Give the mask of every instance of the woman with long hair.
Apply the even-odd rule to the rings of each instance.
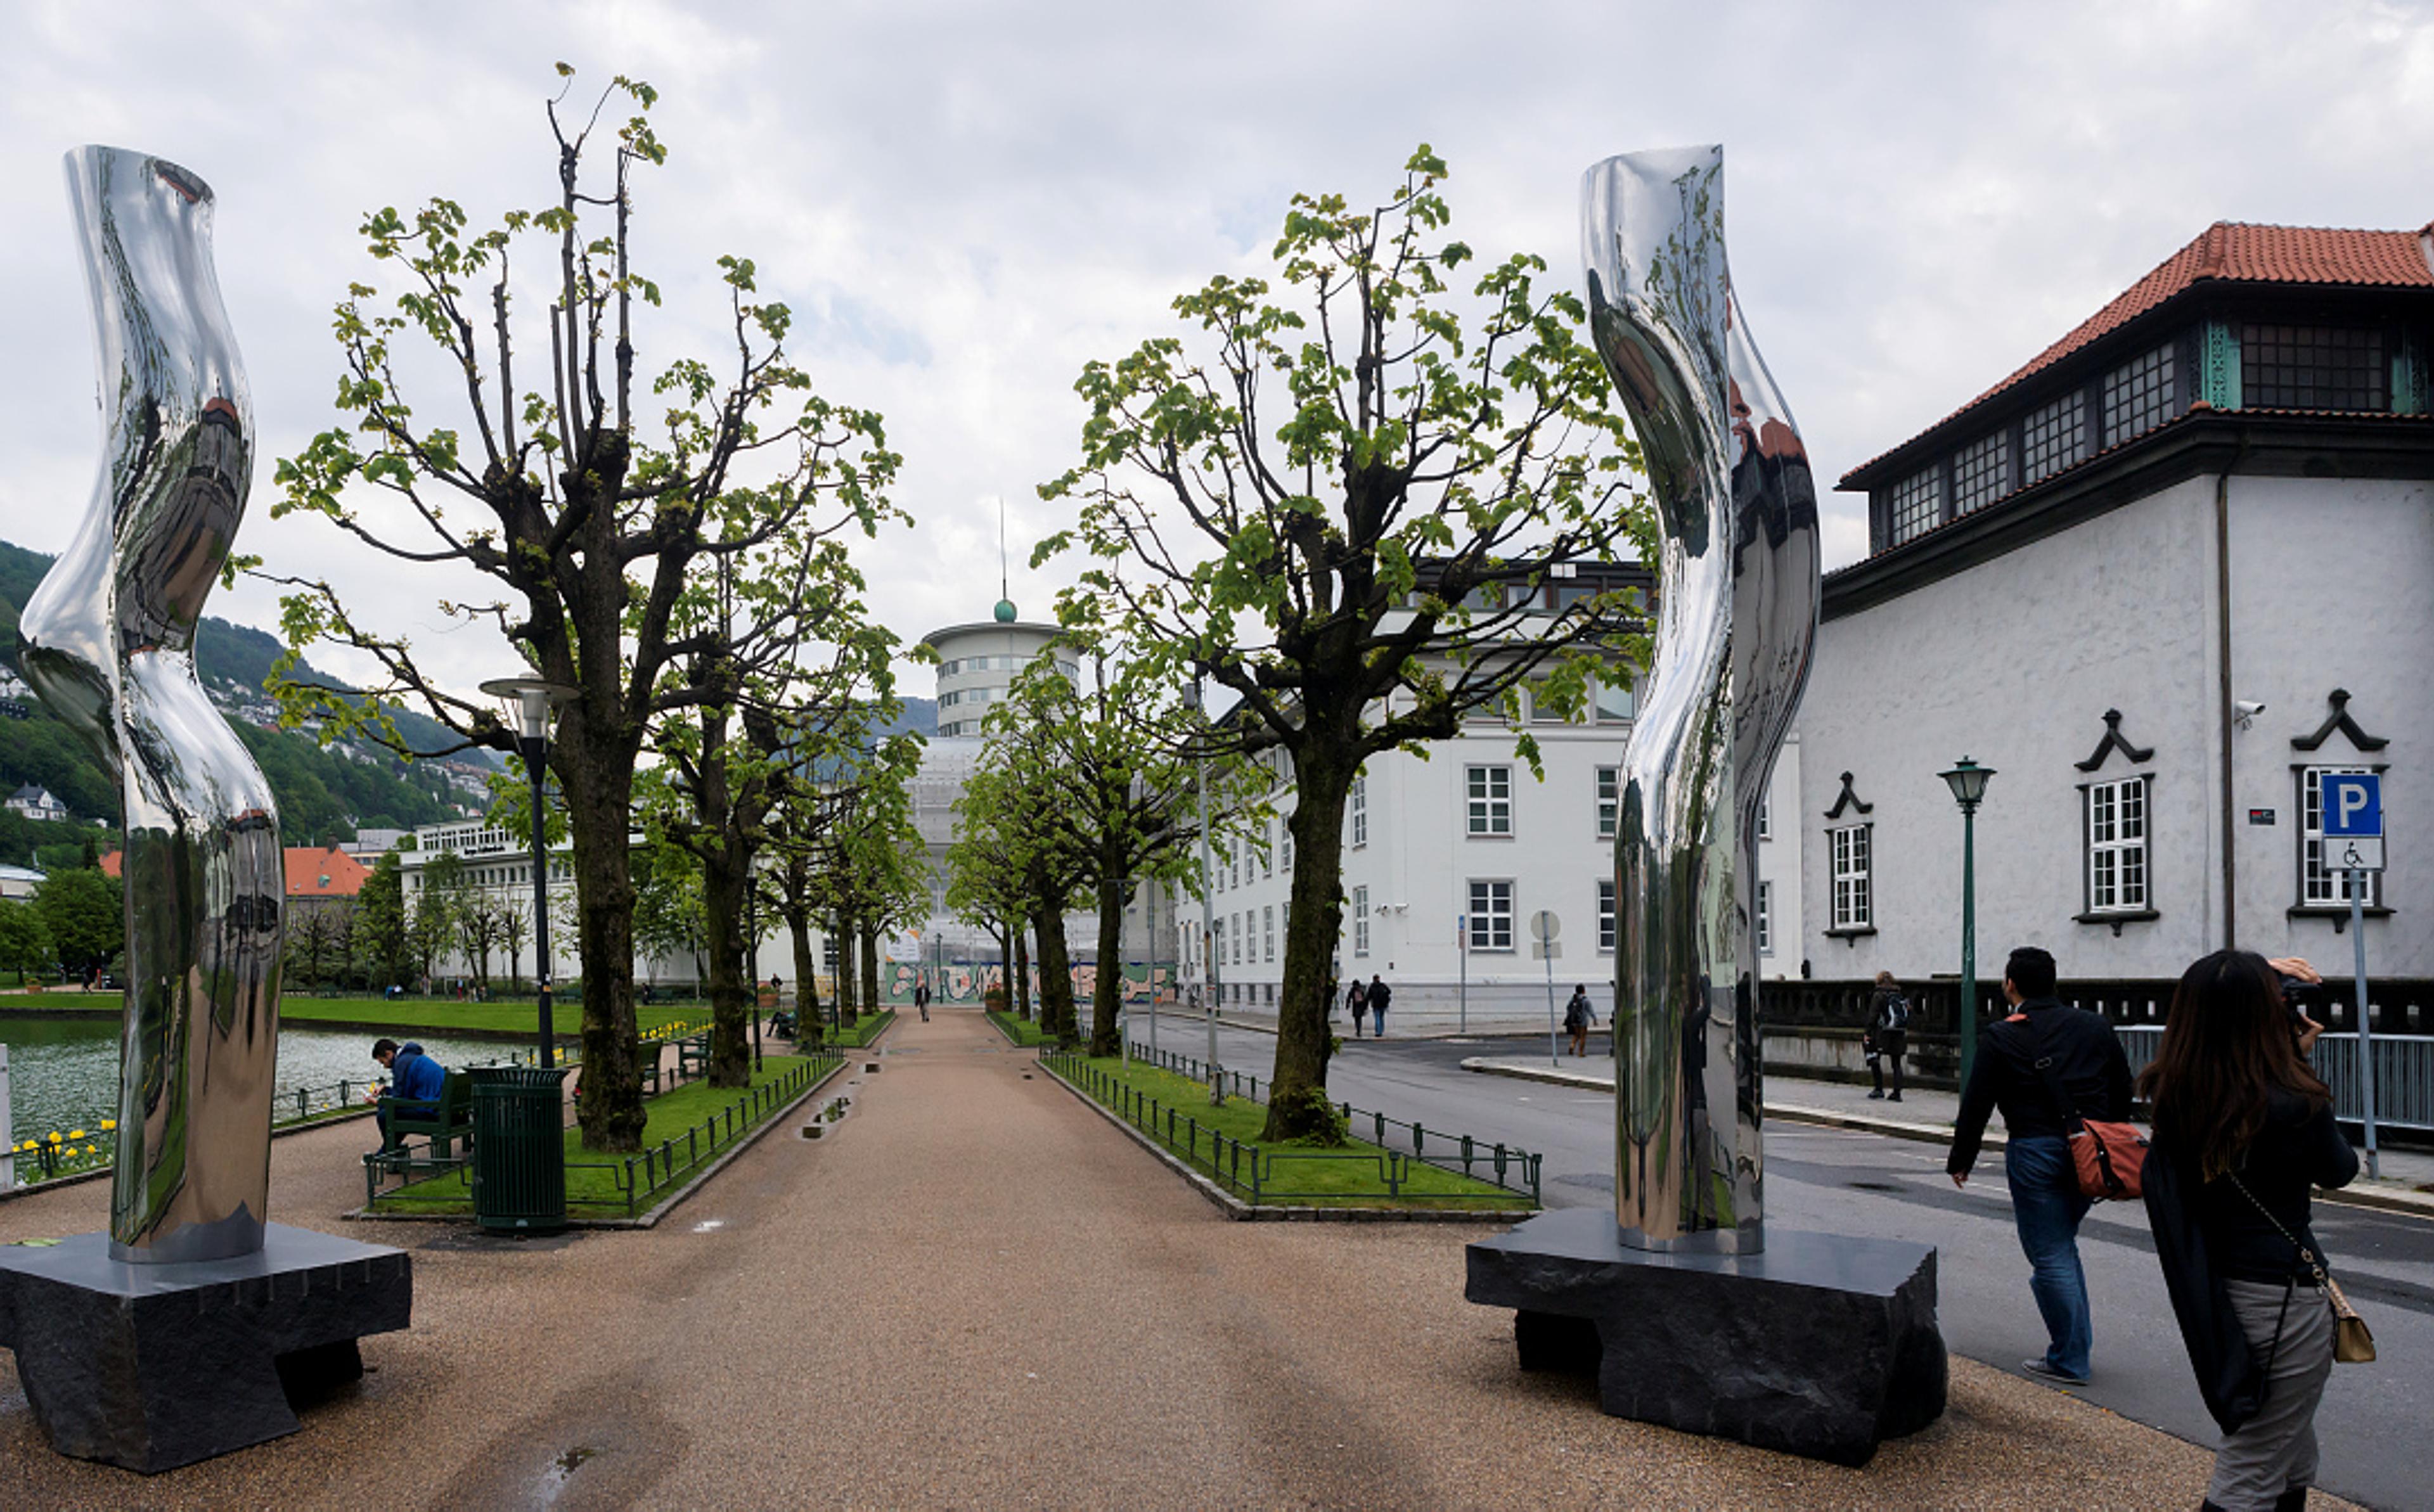
[[[2319,1284],[2324,1260],[2309,1227],[2310,1187],[2338,1188],[2354,1179],[2358,1160],[2334,1120],[2329,1093],[2305,1056],[2321,1029],[2286,1001],[2285,982],[2319,979],[2303,960],[2270,961],[2253,953],[2224,950],[2196,961],[2179,980],[2156,1058],[2139,1077],[2138,1091],[2154,1111],[2145,1193],[2168,1290],[2208,1407],[2225,1433],[2203,1506],[2226,1512],[2289,1512],[2304,1506],[2319,1463],[2313,1421],[2334,1358],[2335,1325],[2330,1300]]]

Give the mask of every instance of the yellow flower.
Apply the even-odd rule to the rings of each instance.
[[[115,1119],[103,1119],[100,1126],[104,1131],[114,1131],[117,1126]]]
[[[87,1131],[80,1129],[70,1130],[68,1137],[72,1142],[85,1139]]]
[[[85,1149],[86,1156],[93,1156],[98,1153],[96,1146],[88,1145]]]
[[[62,1142],[62,1135],[57,1131],[51,1131],[48,1136],[49,1143],[56,1145]]]

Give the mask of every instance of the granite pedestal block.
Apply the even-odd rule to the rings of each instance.
[[[1517,1309],[1516,1334],[1522,1369],[1596,1371],[1603,1407],[1610,1414],[1852,1466],[1866,1463],[1881,1441],[1918,1431],[1943,1414],[1946,1400],[1947,1358],[1936,1317],[1935,1250],[1916,1244],[1769,1229],[1761,1254],[1742,1256],[1652,1252],[1624,1247],[1609,1212],[1582,1209],[1552,1212],[1468,1248],[1466,1296],[1474,1303]]]
[[[412,1298],[411,1261],[405,1252],[272,1223],[261,1252],[231,1260],[135,1266],[111,1259],[106,1234],[83,1234],[50,1247],[0,1246],[0,1344],[10,1348],[32,1411],[60,1453],[150,1473],[208,1458],[294,1432],[300,1426],[292,1404],[362,1374],[357,1338],[409,1326]]]

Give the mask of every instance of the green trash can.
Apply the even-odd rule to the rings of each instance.
[[[473,1200],[477,1224],[487,1231],[516,1232],[557,1232],[566,1226],[565,1172],[560,1085],[565,1069],[504,1066],[472,1068],[465,1073],[471,1082]]]

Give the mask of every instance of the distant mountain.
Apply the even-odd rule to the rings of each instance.
[[[883,735],[912,733],[933,738],[936,736],[937,722],[936,704],[934,699],[906,697],[901,700],[904,711],[900,718],[884,726],[879,733]]]

